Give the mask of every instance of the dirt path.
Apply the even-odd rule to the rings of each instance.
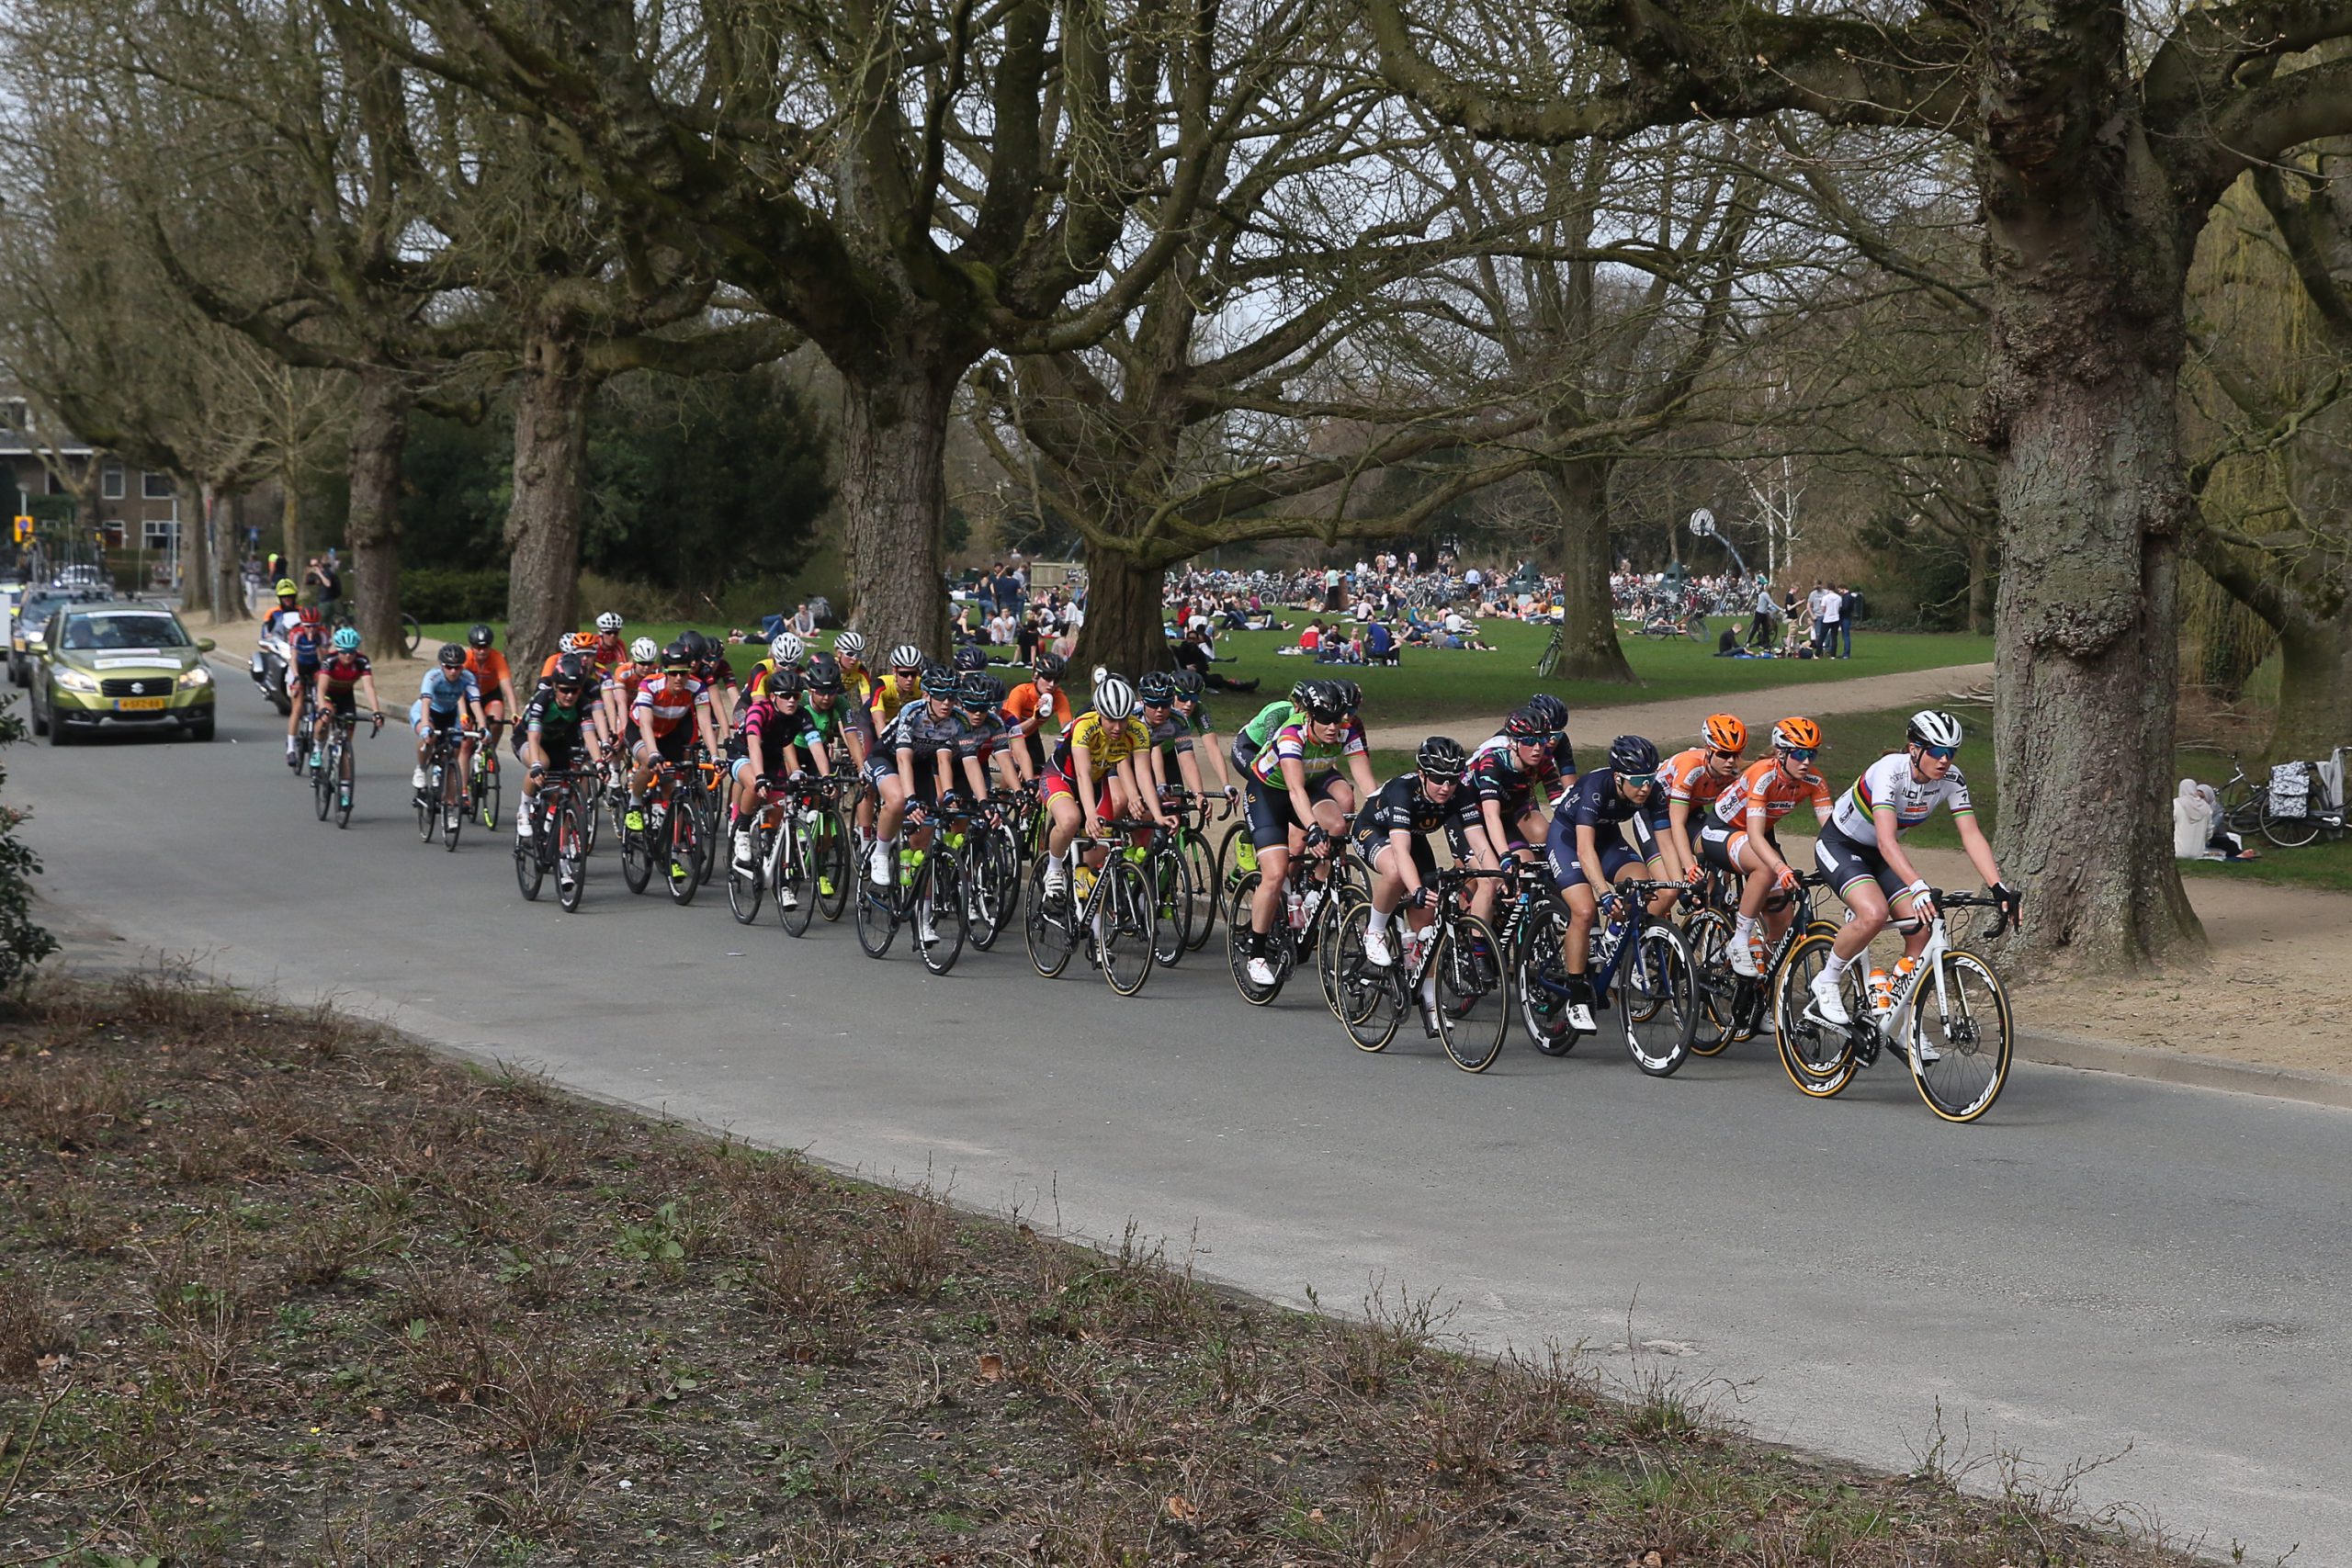
[[[1756,690],[1725,699],[1746,715],[1775,718],[1793,712],[1817,717],[1839,714],[1872,712],[1988,685],[1995,667],[1986,662],[1840,680],[1800,683]],[[1608,735],[1629,733],[1647,736],[1667,750],[1697,739],[1699,723],[1715,705],[1697,697],[1572,710],[1570,727],[1581,744],[1605,745]],[[1411,750],[1433,729],[1426,720],[1420,724],[1383,726],[1369,731],[1369,743],[1377,750]],[[1487,738],[1492,728],[1472,735],[1477,725],[1498,723],[1500,716],[1479,715],[1457,732],[1465,746]]]
[[[258,618],[214,626],[199,614],[183,617],[191,637],[213,638],[217,646],[212,660],[225,692],[258,700],[245,674],[259,635]],[[440,643],[429,637],[421,643],[416,659],[369,655],[380,695],[388,712],[403,712],[416,698],[422,678],[437,656]]]

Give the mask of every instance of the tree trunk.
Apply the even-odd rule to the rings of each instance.
[[[902,361],[873,375],[844,378],[842,500],[845,521],[853,624],[879,653],[899,642],[912,641],[929,652],[944,654],[948,637],[947,600],[941,565],[944,497],[944,456],[950,405],[962,367],[918,367]]]
[[[1993,568],[1993,539],[1981,530],[1969,534],[1966,543],[1968,579],[1966,604],[1967,627],[1972,634],[1982,635],[1992,628],[1993,596],[1995,585]]]
[[[241,558],[233,520],[224,523],[221,499],[211,482],[201,485],[202,526],[211,558],[214,591],[209,617],[215,626],[250,619],[242,586]]]
[[[401,648],[399,581],[400,492],[411,395],[396,372],[378,367],[360,373],[348,454],[350,500],[347,536],[352,551],[346,592],[352,593],[356,622],[372,658],[381,660],[396,657]]]
[[[299,585],[300,573],[306,566],[308,558],[303,554],[302,523],[299,488],[290,474],[281,479],[282,509],[281,513],[282,549],[288,570],[293,573]]]
[[[504,533],[510,555],[507,653],[520,681],[539,668],[562,634],[577,629],[586,412],[594,382],[584,372],[578,335],[548,330],[535,335],[525,350],[514,412],[513,496]]]
[[[2186,339],[2180,313],[2186,246],[2165,199],[2107,164],[2105,134],[2061,177],[2038,164],[2025,176],[1988,175],[1986,258],[1995,284],[1987,430],[1998,447],[1997,493],[2003,535],[1996,637],[1996,758],[2003,780],[1998,852],[2006,877],[2029,890],[2025,925],[2011,951],[2029,966],[2058,959],[2078,969],[2119,974],[2141,969],[2202,942],[2172,857],[2170,805],[2177,659],[2176,598],[2179,541],[2192,507],[2183,479],[2175,382]],[[2070,99],[2038,133],[2027,114],[2019,152],[2049,153],[2042,134],[2067,143],[2078,108]],[[2057,197],[2039,194],[2043,180],[2064,187]]]
[[[1099,664],[1132,680],[1151,670],[1173,668],[1163,629],[1163,569],[1139,565],[1134,555],[1088,545],[1084,552],[1088,576],[1088,597],[1073,664],[1086,671]]]
[[[2264,756],[2267,761],[2324,759],[2337,746],[2352,744],[2352,617],[2340,613],[2324,618],[2298,613],[2280,635],[2281,673],[2278,709]]]
[[[1562,651],[1555,671],[1558,678],[1633,683],[1635,679],[1617,637],[1610,581],[1611,561],[1605,502],[1611,464],[1604,459],[1583,459],[1545,465],[1543,481],[1560,516]]]

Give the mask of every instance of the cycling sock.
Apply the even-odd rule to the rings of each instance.
[[[1822,977],[1834,983],[1840,978],[1850,961],[1837,954],[1833,952],[1821,971]]]
[[[1757,923],[1756,917],[1741,914],[1736,917],[1734,939],[1736,942],[1746,943],[1751,940]]]
[[[1367,931],[1385,933],[1388,927],[1391,918],[1390,914],[1374,908],[1368,912]]]

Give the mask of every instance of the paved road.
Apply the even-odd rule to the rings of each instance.
[[[571,1085],[716,1123],[886,1177],[934,1173],[967,1203],[1027,1206],[1093,1236],[1115,1236],[1131,1215],[1150,1233],[1199,1239],[1202,1270],[1278,1298],[1353,1305],[1373,1281],[1458,1299],[1457,1325],[1491,1343],[1663,1341],[1689,1351],[1654,1363],[1713,1390],[1764,1436],[1899,1466],[1927,1444],[1934,1414],[1976,1453],[2012,1448],[2048,1466],[2132,1449],[2085,1483],[2088,1498],[2153,1507],[2169,1527],[2317,1564],[2352,1563],[2352,1166],[2347,1112],[2026,1066],[1988,1123],[1955,1130],[1931,1121],[1904,1078],[1880,1070],[1831,1106],[1802,1101],[1752,1046],[1656,1083],[1593,1044],[1558,1063],[1517,1047],[1473,1080],[1416,1043],[1369,1058],[1349,1048],[1308,991],[1268,1011],[1243,1007],[1219,965],[1188,964],[1125,1002],[1091,977],[1040,981],[1012,947],[935,980],[902,953],[875,965],[839,926],[796,944],[773,925],[738,929],[718,898],[684,910],[626,894],[608,852],[577,918],[517,899],[503,843],[477,836],[454,857],[417,843],[405,811],[407,761],[396,731],[367,746],[357,816],[345,833],[315,821],[254,693],[231,682],[218,743],[25,750],[9,760],[64,914],[306,998],[328,990],[449,1044],[538,1063]]]

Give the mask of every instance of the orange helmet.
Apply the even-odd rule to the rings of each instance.
[[[563,634],[560,645],[562,651],[571,652],[589,651],[593,649],[594,638],[591,634],[576,632]]]
[[[1792,716],[1781,720],[1774,728],[1772,740],[1776,750],[1804,749],[1817,750],[1822,742],[1822,732],[1819,726],[1811,718]]]
[[[1703,724],[1704,738],[1711,747],[1725,752],[1737,753],[1744,751],[1747,738],[1745,724],[1736,716],[1725,714],[1708,716]]]

